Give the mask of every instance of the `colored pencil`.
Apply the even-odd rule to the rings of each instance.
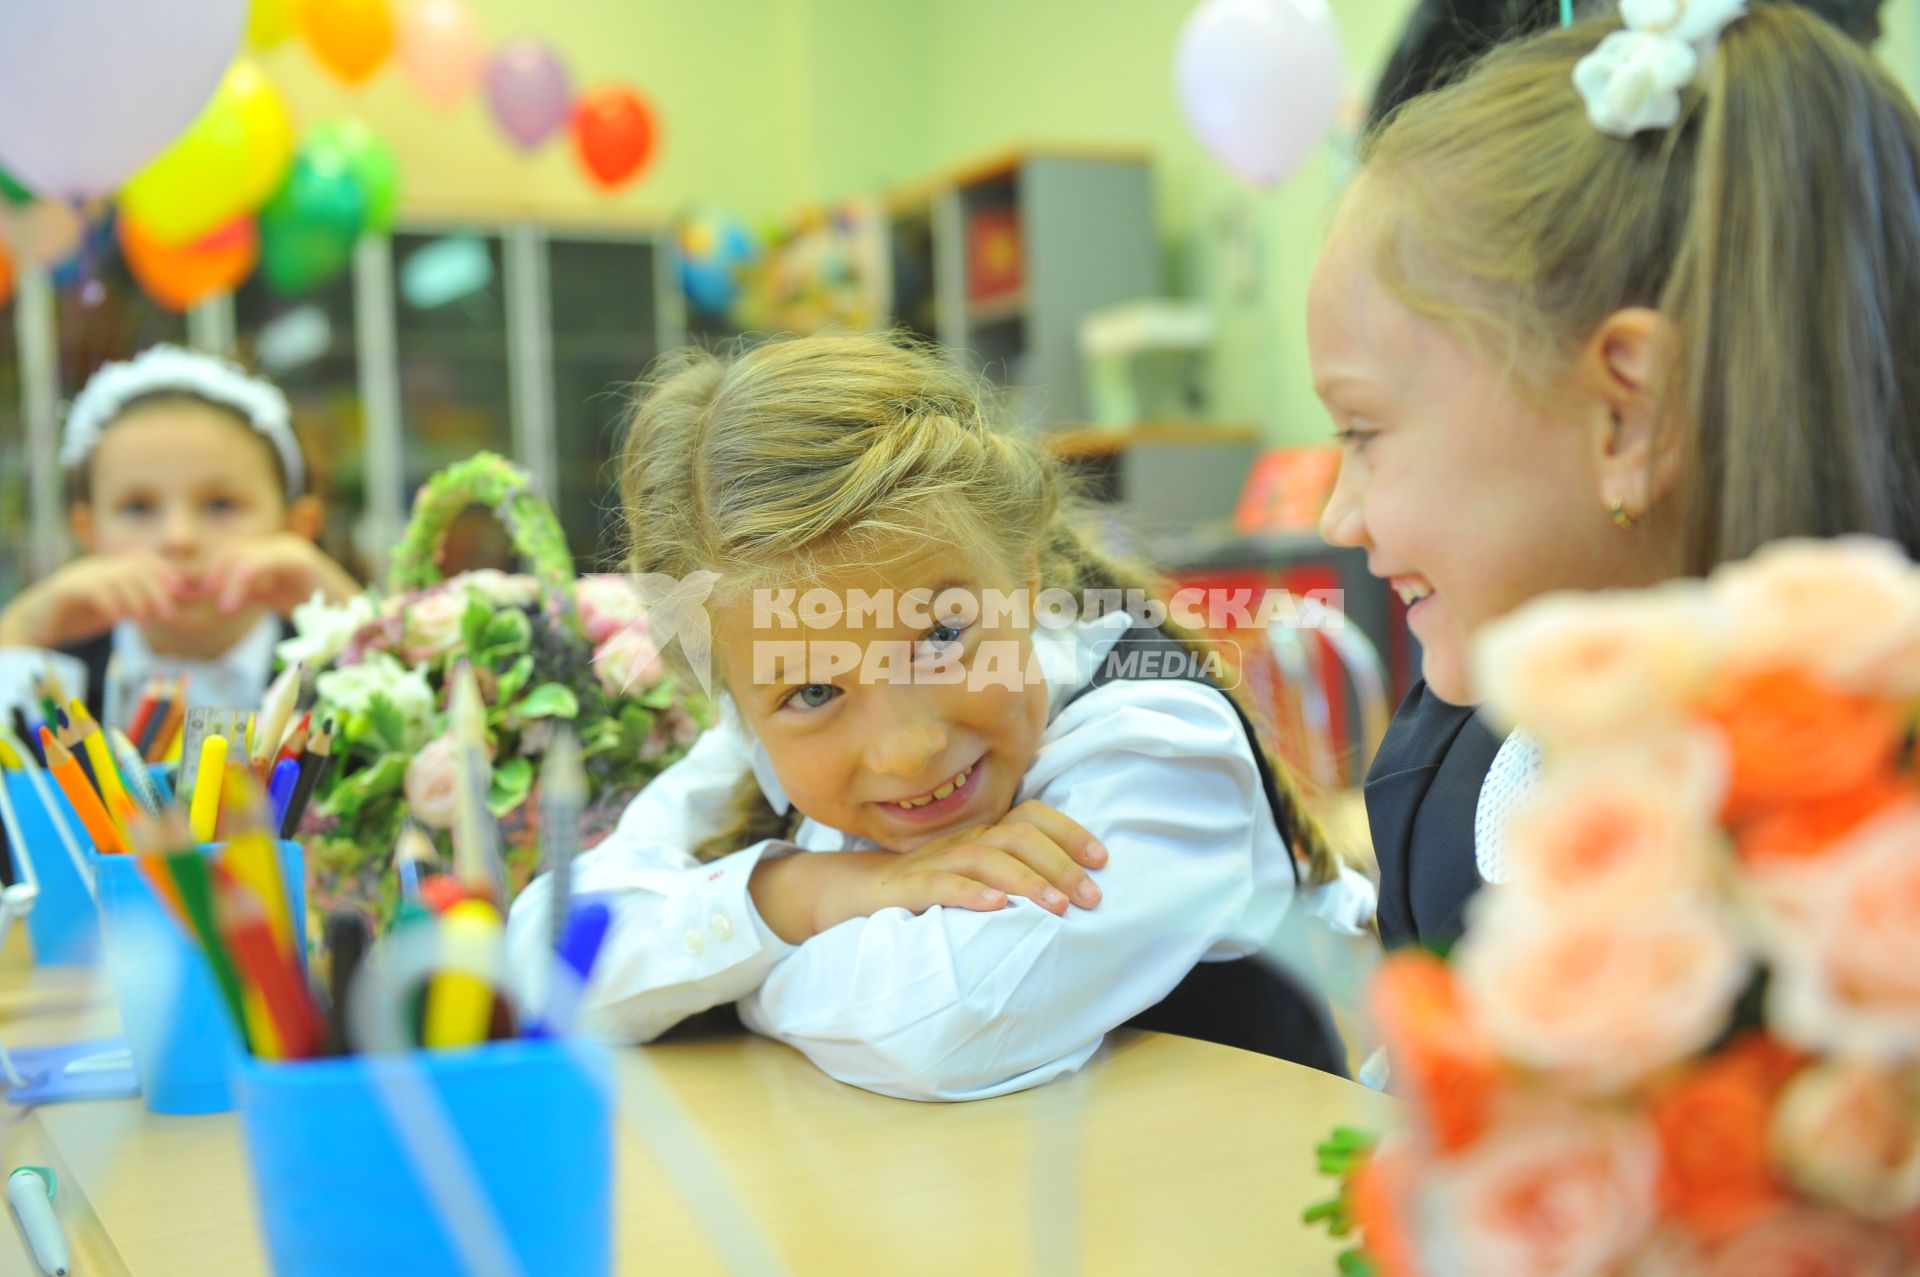
[[[104,854],[120,854],[127,850],[97,792],[87,781],[72,753],[43,726],[41,744],[48,766],[99,851]]]

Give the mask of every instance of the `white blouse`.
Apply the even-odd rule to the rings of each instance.
[[[997,911],[892,908],[846,921],[793,947],[764,924],[748,895],[748,878],[762,857],[872,848],[874,844],[804,820],[791,844],[765,841],[712,862],[697,863],[690,850],[720,825],[734,783],[751,768],[770,789],[764,755],[731,715],[636,798],[613,835],[575,865],[574,890],[609,895],[616,915],[583,1000],[589,1026],[644,1043],[697,1011],[735,1001],[748,1028],[792,1045],[841,1082],[908,1099],[961,1100],[1019,1091],[1073,1071],[1093,1055],[1107,1031],[1164,998],[1197,962],[1249,956],[1272,937],[1296,888],[1289,854],[1273,823],[1244,729],[1221,692],[1188,681],[1113,681],[1062,708],[1131,622],[1122,613],[1063,630],[1037,632],[1034,641],[1049,675],[1052,717],[1014,800],[1038,799],[1072,816],[1108,847],[1111,861],[1093,874],[1104,894],[1098,907],[1057,916],[1019,897]],[[549,879],[542,876],[515,901],[508,924],[509,958],[522,974],[545,961]],[[1341,930],[1359,932],[1374,912],[1374,888],[1349,871],[1308,896],[1312,912]]]

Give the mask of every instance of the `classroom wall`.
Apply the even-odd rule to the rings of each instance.
[[[557,49],[582,85],[617,76],[642,87],[660,107],[666,142],[652,174],[617,197],[593,191],[562,144],[525,158],[507,146],[476,98],[447,116],[424,108],[390,68],[364,90],[347,91],[319,72],[304,51],[287,45],[264,58],[303,120],[356,112],[388,137],[399,154],[410,212],[513,212],[558,219],[663,219],[696,200],[731,209],[757,220],[789,213],[804,204],[883,189],[979,154],[1021,143],[1096,142],[1135,145],[1153,152],[1167,276],[1178,293],[1211,301],[1222,324],[1213,380],[1216,415],[1259,423],[1271,440],[1295,442],[1324,438],[1328,426],[1311,390],[1304,343],[1304,291],[1331,195],[1346,172],[1339,142],[1329,144],[1277,191],[1255,192],[1223,172],[1188,134],[1173,92],[1172,59],[1178,32],[1198,0],[708,0],[693,5],[669,0],[467,0],[495,40],[533,28]],[[1414,0],[1335,0],[1355,110],[1368,94]],[[1920,0],[1891,0],[1881,55],[1911,89],[1920,87]]]

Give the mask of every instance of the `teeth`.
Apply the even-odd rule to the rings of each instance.
[[[900,801],[892,805],[905,809],[914,809],[948,797],[956,790],[964,786],[971,774],[971,766],[929,794],[917,799]]]
[[[1433,593],[1432,587],[1428,585],[1405,582],[1397,582],[1394,587],[1403,604],[1410,605]]]

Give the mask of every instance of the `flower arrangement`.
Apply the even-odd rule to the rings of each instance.
[[[633,795],[684,752],[714,715],[711,703],[668,673],[650,636],[642,600],[620,576],[575,577],[563,533],[524,472],[492,453],[481,453],[436,475],[422,488],[392,570],[393,593],[366,593],[337,606],[317,599],[294,610],[295,634],[280,645],[279,658],[314,671],[314,720],[336,723],[335,762],[315,796],[301,831],[310,865],[310,899],[316,912],[353,901],[386,913],[395,901],[392,851],[405,818],[413,817],[443,841],[455,820],[456,758],[447,718],[451,674],[463,663],[472,667],[485,707],[492,766],[488,808],[502,824],[510,890],[518,890],[538,868],[533,826],[535,765],[558,723],[567,722],[580,737],[590,791],[582,845],[605,835]],[[495,511],[530,570],[523,575],[483,569],[441,580],[437,557],[441,534],[455,517],[475,503]]]
[[[1340,1177],[1340,1195],[1308,1213],[1363,1238],[1342,1260],[1343,1273],[1395,1277],[1477,1275],[1668,1277],[1859,1277],[1920,1272],[1920,801],[1912,739],[1920,693],[1920,571],[1886,544],[1855,540],[1781,542],[1702,581],[1635,593],[1547,597],[1491,627],[1475,651],[1488,712],[1539,740],[1543,778],[1505,827],[1509,882],[1483,892],[1449,961],[1419,951],[1390,955],[1373,988],[1373,1007],[1411,1127],[1382,1142],[1348,1129],[1320,1147],[1322,1169]]]

